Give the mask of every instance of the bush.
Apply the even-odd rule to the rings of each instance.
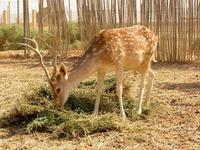
[[[22,27],[20,26],[11,25],[9,26],[0,28],[0,50],[6,50],[19,49],[20,47],[21,46],[15,44],[18,42],[21,42],[22,41],[23,31]]]
[[[17,25],[8,25],[10,26],[2,27],[0,29],[0,50],[14,50],[23,49],[23,46],[18,45],[17,43],[23,42],[23,26]],[[70,46],[68,46],[72,49],[81,49],[82,45],[80,37],[80,33],[78,25],[78,23],[74,22],[72,22],[68,24],[68,26],[69,32],[68,32],[70,39]],[[31,31],[31,38],[34,37],[38,36],[38,32],[36,31]],[[50,41],[48,37],[49,36],[44,36],[44,40],[47,42],[49,42]],[[46,32],[45,30],[44,32]]]
[[[79,27],[77,22],[72,22],[68,24],[68,32],[70,39],[69,48],[72,49],[80,49],[82,48],[82,44],[81,40]]]
[[[70,44],[74,44],[76,41],[80,41],[81,40],[80,35],[79,26],[78,28],[78,23],[76,22],[72,22],[68,24],[68,29],[69,33],[68,33],[70,37]]]
[[[21,46],[18,44],[16,43],[20,43],[23,42],[23,27],[19,25],[8,25],[10,26],[2,27],[0,29],[0,50],[14,50],[23,49],[23,46]],[[31,37],[34,37],[38,35],[38,33],[34,31],[31,31]]]
[[[76,49],[80,50],[82,47],[82,42],[78,40],[75,40],[74,43],[70,44],[69,48],[72,49]]]

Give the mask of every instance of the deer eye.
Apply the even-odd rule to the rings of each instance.
[[[56,91],[57,94],[59,94],[61,90],[60,88],[57,88]]]

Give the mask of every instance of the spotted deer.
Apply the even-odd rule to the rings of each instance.
[[[98,114],[99,108],[100,98],[103,91],[103,83],[107,72],[115,71],[116,83],[116,92],[119,100],[120,110],[120,115],[124,120],[125,115],[122,98],[122,79],[124,70],[130,70],[138,72],[141,76],[139,98],[136,108],[137,111],[140,115],[142,111],[142,102],[144,93],[145,85],[145,79],[147,79],[146,91],[146,98],[144,102],[145,105],[148,106],[154,77],[154,72],[150,69],[151,63],[154,59],[154,53],[157,47],[158,39],[156,35],[151,30],[144,26],[137,25],[132,27],[109,29],[102,30],[94,36],[85,52],[82,56],[71,68],[67,69],[64,64],[61,64],[59,68],[54,67],[53,72],[51,78],[47,74],[54,99],[55,104],[61,107],[65,104],[69,96],[71,90],[77,86],[80,82],[88,77],[94,73],[97,73],[97,91],[95,104],[94,109],[94,114]],[[24,44],[32,49],[38,53],[39,52],[38,47],[36,42],[36,49],[28,45]],[[31,41],[35,42],[34,40]]]

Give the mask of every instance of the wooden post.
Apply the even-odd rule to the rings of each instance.
[[[7,25],[8,23],[8,17],[7,10],[4,10],[3,13],[3,25]]]
[[[37,26],[36,12],[36,10],[32,10],[32,29],[35,30],[36,30]]]
[[[38,19],[38,32],[40,37],[43,37],[43,3],[44,1],[43,0],[39,0],[39,6]]]
[[[30,31],[29,18],[29,11],[28,2],[30,1],[26,0],[23,0],[23,7],[24,15],[23,19],[24,23],[24,37],[28,37],[29,39],[30,35]],[[30,50],[29,49],[25,47],[24,52],[25,57],[30,56]],[[27,40],[25,40],[25,43],[28,44]]]
[[[17,24],[21,23],[20,22],[19,19],[20,21],[20,17],[19,14],[20,16],[19,4],[19,0],[17,0]]]
[[[10,0],[8,3],[7,11],[7,15],[8,19],[6,20],[8,20],[8,24],[12,23],[11,22],[10,17]]]

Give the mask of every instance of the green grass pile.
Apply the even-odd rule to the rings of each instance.
[[[64,108],[56,108],[53,104],[51,94],[49,90],[48,86],[44,85],[29,92],[20,103],[13,112],[0,118],[0,123],[10,125],[14,123],[23,123],[26,127],[27,132],[48,132],[52,133],[58,137],[71,137],[82,136],[99,132],[103,132],[113,130],[121,131],[124,128],[126,128],[125,123],[121,121],[118,115],[119,109],[118,100],[114,90],[115,82],[113,78],[111,78],[105,81],[106,88],[104,93],[101,98],[99,115],[97,116],[92,115],[93,110],[95,101],[95,92],[94,88],[96,84],[95,80],[90,80],[86,82],[82,82],[79,87],[73,90]],[[127,119],[133,121],[146,118],[151,110],[152,109],[146,109],[142,115],[137,115],[135,108],[135,101],[125,96],[123,96],[124,100],[124,106],[127,117]]]

